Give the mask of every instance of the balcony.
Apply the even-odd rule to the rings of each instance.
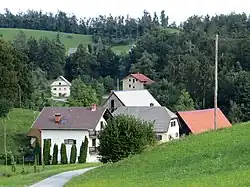
[[[96,137],[99,135],[99,131],[89,131],[89,137],[92,139],[98,138]]]
[[[97,151],[97,147],[89,147],[89,154],[94,155],[92,154],[97,154],[98,150]]]

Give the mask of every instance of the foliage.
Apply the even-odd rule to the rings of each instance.
[[[153,131],[153,124],[143,121],[141,121],[131,116],[119,115],[109,120],[107,125],[104,130],[100,134],[99,138],[100,144],[98,148],[102,163],[112,162],[116,162],[132,155],[141,153],[148,145],[152,145],[155,141],[155,134]]]
[[[43,142],[43,161],[44,165],[49,165],[50,163],[51,157],[50,152],[51,144],[51,140],[49,139],[44,139]]]
[[[165,143],[148,150],[140,154],[116,163],[107,164],[83,175],[75,178],[68,183],[65,187],[77,186],[81,186],[85,187],[92,186],[113,187],[117,186],[130,187],[157,186],[162,187],[166,187],[166,181],[174,187],[185,186],[228,186],[232,187],[237,186],[249,186],[250,178],[246,177],[250,172],[249,157],[250,123],[241,124],[225,129],[194,136],[190,136],[181,140]],[[139,174],[140,180],[137,179]],[[231,137],[237,137],[237,139]]]
[[[77,153],[77,149],[75,144],[73,144],[71,148],[70,161],[71,165],[72,164],[76,162]]]
[[[183,111],[194,110],[194,104],[193,100],[190,95],[186,90],[183,90],[182,89],[181,94],[178,99],[175,105],[174,106],[175,111]]]
[[[52,164],[54,165],[58,164],[58,145],[56,144],[54,144],[53,151]]]
[[[80,80],[81,79],[77,79],[72,81],[71,91],[71,95],[69,99],[69,105],[72,106],[83,106],[85,107],[90,106],[95,103],[98,103],[97,94],[95,90],[89,85],[87,85]]]
[[[66,150],[66,146],[63,142],[61,145],[60,154],[61,160],[61,164],[67,164],[68,162],[67,154]]]
[[[78,162],[81,163],[85,163],[87,158],[88,144],[88,139],[85,135],[84,143],[83,141],[80,148],[80,154],[78,158]]]

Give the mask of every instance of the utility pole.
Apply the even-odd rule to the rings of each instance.
[[[6,131],[6,124],[4,119],[3,118],[4,128],[4,144],[5,158],[5,163],[6,173],[7,171],[7,144]]]
[[[117,79],[117,91],[119,91],[119,79]]]
[[[215,82],[214,97],[214,130],[218,129],[217,128],[217,101],[218,85],[218,34],[216,34],[215,47]]]
[[[19,106],[21,109],[21,88],[19,84],[18,83],[19,91]]]

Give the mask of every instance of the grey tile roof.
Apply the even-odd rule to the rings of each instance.
[[[161,106],[138,106],[140,107],[134,106],[122,106],[113,112],[113,114],[114,116],[122,114],[129,115],[133,116],[142,120],[144,120],[150,122],[154,122],[154,131],[157,132],[167,132],[169,127],[170,121],[172,119],[178,118],[177,117],[175,114],[165,107]]]
[[[99,121],[104,114],[107,109],[104,107],[96,107],[96,111],[91,111],[91,107],[45,107],[41,112],[35,122],[33,123],[32,128],[37,129],[52,129],[56,130],[61,129],[95,129],[96,126]],[[55,115],[56,113],[60,113],[62,117],[61,116],[61,121],[59,124],[55,123]]]

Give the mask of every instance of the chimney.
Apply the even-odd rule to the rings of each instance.
[[[152,104],[151,102],[150,105],[151,107],[155,105],[153,103]]]
[[[91,111],[96,111],[96,104],[92,104],[92,106]]]
[[[59,124],[61,120],[61,114],[60,113],[56,113],[55,116],[55,123],[58,123]]]

